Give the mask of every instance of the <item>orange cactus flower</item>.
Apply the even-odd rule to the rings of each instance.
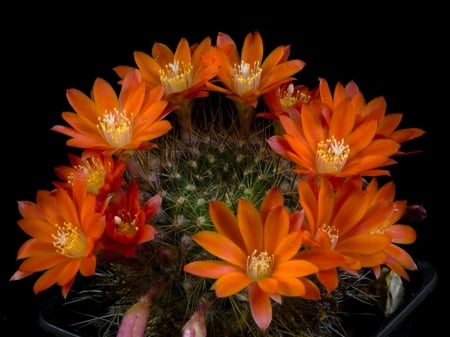
[[[97,198],[101,201],[108,197],[109,194],[118,190],[124,184],[125,180],[123,176],[127,165],[121,160],[112,156],[106,156],[99,153],[94,153],[89,156],[82,155],[81,157],[71,154],[69,154],[69,158],[71,166],[67,165],[62,165],[55,168],[56,175],[62,180],[60,181],[55,181],[54,185],[61,188],[72,189],[73,181],[77,170],[83,169],[87,170],[88,191],[97,195]]]
[[[18,280],[35,273],[45,271],[35,282],[33,289],[36,294],[56,284],[62,287],[62,295],[66,297],[78,272],[85,276],[94,275],[96,270],[96,243],[103,233],[105,226],[105,218],[103,214],[96,212],[97,197],[87,191],[87,169],[82,169],[77,171],[73,181],[71,193],[65,189],[58,188],[54,191],[39,190],[37,194],[37,203],[25,201],[19,201],[19,210],[23,218],[18,221],[20,228],[33,238],[26,241],[18,250],[17,259],[24,259],[10,280]]]
[[[152,197],[141,207],[139,188],[136,181],[132,179],[127,186],[126,190],[120,190],[115,193],[108,207],[105,211],[106,219],[106,227],[102,241],[103,247],[109,250],[116,251],[121,251],[125,257],[130,257],[134,255],[137,249],[138,244],[150,241],[155,237],[156,230],[152,225],[147,223],[159,210],[162,202],[162,196],[158,194]]]
[[[92,91],[92,99],[76,89],[69,89],[66,94],[69,102],[76,112],[63,112],[62,117],[71,127],[56,125],[51,130],[70,136],[67,145],[84,149],[101,151],[105,155],[120,154],[126,151],[133,151],[156,147],[152,140],[168,132],[172,127],[169,121],[163,119],[167,113],[165,109],[168,103],[161,99],[165,90],[161,87],[156,87],[150,91],[146,90],[145,83],[141,80],[140,71],[136,70],[128,73],[123,82],[119,96],[115,92],[111,85],[101,78],[95,80]]]
[[[210,203],[210,215],[217,232],[211,231],[201,231],[192,236],[194,241],[220,260],[195,261],[184,265],[184,271],[202,277],[217,279],[213,285],[217,297],[229,297],[247,288],[250,307],[253,318],[259,328],[264,331],[268,328],[272,319],[272,309],[270,298],[281,303],[281,296],[302,296],[310,298],[320,298],[320,291],[311,281],[307,282],[305,276],[316,273],[319,269],[309,261],[293,258],[302,246],[303,238],[302,231],[290,231],[290,215],[285,207],[279,205],[281,198],[277,194],[269,193],[259,212],[252,203],[244,199],[240,199],[238,203],[237,216],[221,201],[214,201]]]
[[[260,32],[248,33],[246,37],[240,54],[233,39],[227,34],[220,32],[217,38],[216,56],[220,61],[221,66],[217,76],[224,87],[217,86],[212,83],[208,85],[211,89],[225,94],[232,99],[242,102],[251,106],[256,107],[259,98],[264,94],[276,88],[281,84],[293,80],[292,76],[302,70],[305,64],[302,60],[297,59],[289,60],[290,46],[280,46],[276,48],[263,60],[263,41]]]
[[[300,112],[292,111],[289,116],[284,115],[278,116],[285,134],[269,137],[268,142],[274,151],[296,164],[295,171],[300,174],[339,177],[346,177],[356,175],[372,176],[389,175],[389,171],[381,168],[396,163],[391,157],[399,151],[400,145],[395,139],[389,137],[377,138],[378,121],[368,118],[359,120],[361,111],[360,106],[354,104],[350,98],[340,99],[336,106],[330,106],[322,102],[323,99],[313,99],[307,104],[303,104]]]
[[[403,113],[391,113],[386,115],[387,104],[384,97],[380,96],[373,99],[367,103],[357,84],[353,81],[348,82],[344,87],[339,81],[335,86],[334,95],[331,92],[328,83],[325,79],[320,78],[319,90],[322,102],[331,107],[336,107],[344,100],[350,99],[351,103],[358,112],[356,116],[356,120],[355,125],[359,125],[367,120],[376,120],[378,123],[375,138],[388,138],[392,139],[400,144],[423,135],[425,131],[419,128],[413,128],[397,129],[403,117]],[[409,152],[398,151],[395,155],[409,154]]]
[[[304,85],[298,85],[294,86],[293,81],[282,84],[277,88],[263,95],[263,99],[270,112],[261,112],[256,115],[259,117],[263,117],[277,120],[279,115],[284,114],[288,115],[290,111],[294,110],[301,111],[301,106],[304,104],[309,102],[313,91]]]
[[[416,234],[413,228],[407,225],[396,224],[405,210],[405,201],[393,201],[394,190],[392,181],[379,189],[375,178],[364,189],[362,181],[358,176],[346,180],[336,191],[327,178],[321,180],[320,187],[316,187],[312,179],[299,181],[299,196],[301,205],[305,213],[306,222],[304,228],[306,232],[304,243],[307,248],[298,254],[299,258],[308,259],[319,267],[318,277],[320,281],[326,288],[330,292],[338,286],[338,277],[337,268],[340,267],[348,271],[357,271],[364,267],[373,268],[378,277],[380,265],[385,264],[404,278],[409,279],[405,269],[414,270],[416,266],[411,256],[396,244],[409,244],[415,242]]]
[[[208,36],[198,44],[190,46],[186,38],[181,38],[174,53],[166,44],[158,43],[154,43],[151,56],[143,52],[137,51],[134,54],[135,61],[139,70],[141,71],[143,79],[151,89],[158,86],[163,86],[165,90],[165,99],[172,104],[177,105],[184,100],[208,96],[208,91],[205,84],[216,76],[219,66],[218,62],[203,62],[204,55],[210,53],[211,45],[211,40]],[[122,78],[133,68],[126,66],[119,66],[114,68],[117,74]]]

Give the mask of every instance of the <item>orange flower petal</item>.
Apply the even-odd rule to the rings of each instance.
[[[255,284],[251,284],[249,288],[248,294],[251,312],[255,322],[260,329],[264,331],[268,328],[271,322],[272,318],[272,309],[269,295],[266,293]]]
[[[192,239],[206,250],[212,254],[222,259],[238,266],[246,266],[247,260],[247,254],[242,251],[235,243],[226,237],[222,235],[215,232],[209,231],[203,231],[192,235]]]
[[[220,277],[228,273],[233,272],[243,271],[237,267],[226,262],[221,261],[209,260],[204,261],[196,261],[189,263],[184,266],[184,271],[198,276],[215,279]]]
[[[237,293],[249,285],[252,281],[247,275],[241,272],[232,272],[224,275],[217,279],[213,286],[217,297],[225,297],[233,295]]]

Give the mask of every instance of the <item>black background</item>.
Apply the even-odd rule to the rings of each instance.
[[[102,77],[113,83],[118,79],[111,68],[120,64],[134,65],[132,51],[139,50],[150,53],[154,41],[165,43],[174,50],[182,35],[191,43],[199,42],[208,35],[214,40],[219,31],[230,34],[240,47],[246,33],[258,30],[264,39],[265,55],[280,44],[291,44],[291,58],[301,58],[307,65],[297,76],[300,82],[315,86],[319,77],[325,77],[333,88],[337,81],[344,83],[354,79],[368,100],[383,94],[387,101],[387,112],[404,112],[402,127],[420,127],[428,133],[406,146],[425,152],[401,159],[392,172],[396,182],[398,199],[408,199],[409,203],[423,204],[428,212],[428,218],[416,228],[420,236],[412,249],[414,257],[426,259],[438,270],[439,285],[414,314],[415,336],[422,336],[421,331],[448,331],[449,321],[443,314],[447,311],[448,293],[443,289],[448,280],[444,270],[448,237],[447,222],[439,215],[438,200],[448,200],[445,178],[447,155],[438,134],[438,127],[446,124],[449,107],[445,93],[448,87],[445,51],[448,40],[444,27],[443,10],[430,3],[395,7],[377,2],[368,2],[364,5],[310,5],[298,3],[294,6],[278,3],[244,9],[231,3],[217,3],[204,6],[186,4],[182,7],[174,3],[137,5],[107,3],[100,9],[74,2],[63,5],[11,7],[3,13],[2,32],[3,75],[2,96],[3,153],[2,164],[3,189],[2,208],[8,212],[2,223],[1,324],[19,335],[33,329],[33,336],[39,336],[37,318],[39,305],[44,296],[35,296],[32,292],[33,277],[16,282],[7,282],[19,264],[15,260],[16,251],[27,238],[15,224],[19,218],[17,200],[35,200],[36,190],[52,188],[51,181],[55,178],[53,167],[67,162],[66,137],[49,130],[54,124],[62,124],[61,112],[70,109],[65,97],[65,89],[74,87],[88,93],[96,77]]]

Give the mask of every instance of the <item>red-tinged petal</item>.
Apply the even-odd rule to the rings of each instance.
[[[10,279],[10,281],[20,280],[33,274],[35,273],[33,272],[24,272],[20,270],[17,270],[12,276]]]
[[[192,236],[192,239],[206,250],[215,256],[219,258],[241,267],[246,266],[247,262],[247,254],[242,251],[236,244],[226,237],[222,235],[215,232],[206,231],[202,231],[197,233]]]
[[[191,274],[202,277],[215,279],[232,272],[242,272],[242,269],[239,268],[226,262],[221,261],[209,260],[204,261],[196,261],[189,263],[184,266],[184,271]]]
[[[391,225],[386,231],[387,234],[391,236],[392,240],[392,242],[399,244],[410,244],[415,242],[416,240],[417,234],[415,230],[411,226],[405,225]]]
[[[291,214],[290,219],[290,227],[289,232],[299,231],[303,229],[304,223],[304,218],[305,220],[304,214],[304,210],[302,209]]]
[[[304,260],[291,260],[285,261],[277,264],[272,273],[272,277],[276,279],[289,277],[292,278],[302,277],[310,275],[315,273],[320,269],[316,265],[308,261]]]
[[[217,297],[227,297],[235,294],[239,292],[249,285],[252,281],[247,275],[241,272],[232,272],[224,275],[217,279],[213,286]]]
[[[37,218],[41,217],[41,210],[37,207],[36,203],[35,203],[28,201],[18,201],[18,209],[23,218]],[[44,193],[47,197],[48,195],[48,191],[44,191],[44,192],[41,190],[37,192],[38,195]]]
[[[71,281],[63,285],[61,285],[61,292],[64,299],[66,299],[71,288],[74,282],[74,279],[71,280]]]
[[[278,208],[271,209],[267,216],[264,226],[264,251],[271,252],[275,252],[277,246],[282,239],[288,234],[289,230],[289,215],[286,209],[281,206],[276,207]]]
[[[249,256],[255,249],[259,251],[263,251],[263,227],[261,218],[257,210],[253,204],[247,200],[243,199],[239,199],[238,206],[237,217],[239,228],[243,238],[246,248],[246,252]]]
[[[249,287],[248,296],[252,315],[255,322],[259,328],[263,331],[267,330],[272,320],[272,308],[269,295],[262,290],[255,284],[254,284]]]
[[[290,148],[289,144],[283,137],[279,136],[272,136],[267,139],[267,142],[272,149],[273,150],[277,153],[284,157],[286,157],[286,150]]]
[[[163,199],[161,194],[157,194],[152,197],[148,199],[142,207],[142,208],[145,213],[145,215],[146,219],[150,219],[157,214],[160,209],[162,202]]]
[[[220,233],[227,237],[236,244],[243,250],[245,246],[240,232],[236,217],[227,207],[224,202],[218,201],[212,201],[209,206],[209,213],[216,229]]]

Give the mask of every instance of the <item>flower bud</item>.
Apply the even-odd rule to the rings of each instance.
[[[191,317],[185,324],[182,329],[182,337],[206,337],[207,333],[205,319],[206,303],[203,303],[200,307]]]
[[[123,318],[118,332],[117,337],[142,337],[145,335],[145,331],[150,312],[150,299],[148,295],[144,295],[134,304],[127,310]]]

